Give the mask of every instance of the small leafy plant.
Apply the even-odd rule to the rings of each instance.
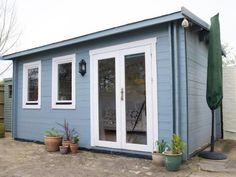
[[[163,153],[166,149],[168,146],[167,147],[167,142],[162,139],[163,140],[160,140],[156,141],[157,151],[159,153]]]
[[[72,138],[72,143],[74,144],[78,144],[78,143],[80,139],[79,135],[74,135]]]
[[[44,133],[45,136],[52,137],[56,137],[60,136],[58,130],[54,128],[48,128],[50,129],[46,129]]]
[[[172,148],[171,146],[172,152],[172,154],[181,154],[183,152],[184,148],[184,143],[181,138],[181,137],[175,134],[172,135],[172,141],[171,139],[172,145],[171,143]]]

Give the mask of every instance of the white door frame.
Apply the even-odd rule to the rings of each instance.
[[[157,88],[156,55],[156,38],[147,39],[113,46],[92,50],[90,52],[90,115],[91,145],[92,147],[96,146],[103,147],[113,148],[142,151],[152,152],[155,148],[155,141],[158,140],[158,127],[157,94]],[[117,58],[124,55],[136,50],[136,49],[145,51],[145,58],[146,78],[146,87],[148,94],[146,94],[146,100],[147,108],[149,108],[149,111],[147,111],[147,118],[151,118],[151,122],[147,121],[147,145],[140,145],[128,143],[123,143],[125,142],[120,140],[126,138],[126,130],[123,134],[120,129],[121,128],[116,127],[117,142],[103,141],[99,140],[98,125],[98,91],[97,87],[98,79],[97,75],[98,73],[98,69],[97,60],[107,58]],[[125,124],[126,121],[121,122],[120,116],[124,116],[124,113],[119,110],[124,110],[124,104],[120,103],[120,90],[117,89],[121,88],[121,85],[116,85],[116,108],[116,109],[120,111],[116,111],[117,122],[116,124],[117,126],[122,124],[122,127],[126,127]],[[122,72],[116,69],[116,74],[116,80],[120,80],[124,76],[117,74]],[[115,61],[116,68],[121,64],[117,59]],[[146,55],[148,52],[150,55]],[[152,60],[149,63],[148,60]],[[124,88],[125,88],[123,84],[122,86]],[[124,131],[124,128],[121,130]]]

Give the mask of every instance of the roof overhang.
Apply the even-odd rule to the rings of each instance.
[[[184,7],[182,7],[180,11],[165,15],[137,22],[124,25],[93,33],[70,39],[61,41],[38,47],[6,55],[2,57],[2,59],[7,60],[13,60],[19,57],[21,57],[29,55],[36,53],[43,52],[49,50],[67,46],[80,43],[83,42],[109,36],[126,32],[136,30],[147,27],[164,23],[181,19],[185,18],[184,17],[188,19],[192,22],[207,30],[209,30],[209,25]]]

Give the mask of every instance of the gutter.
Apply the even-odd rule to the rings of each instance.
[[[173,49],[174,55],[173,61],[174,63],[174,75],[175,83],[174,87],[175,91],[175,133],[178,135],[180,135],[180,121],[179,114],[180,116],[179,109],[180,111],[179,107],[180,103],[179,105],[179,67],[178,50],[178,42],[177,27],[177,23],[175,20],[174,25],[173,31],[173,35],[174,51]]]
[[[172,69],[171,67],[172,75],[172,95],[173,101],[172,99],[173,109],[173,133],[180,135],[180,125],[179,100],[179,77],[178,50],[178,45],[177,26],[177,22],[171,22],[169,25],[169,32],[170,40],[171,48],[170,46],[171,56],[171,63]]]

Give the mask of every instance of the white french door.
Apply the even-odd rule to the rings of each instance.
[[[96,146],[123,149],[141,151],[145,151],[152,152],[154,143],[153,139],[156,135],[154,131],[158,130],[152,127],[155,123],[154,118],[153,96],[152,67],[153,62],[151,53],[152,49],[152,45],[147,44],[130,47],[126,46],[114,49],[115,48],[107,48],[111,50],[97,50],[91,52],[91,75],[92,79],[91,86],[91,99],[92,103],[91,106],[92,112],[91,116],[92,140],[92,145]]]

